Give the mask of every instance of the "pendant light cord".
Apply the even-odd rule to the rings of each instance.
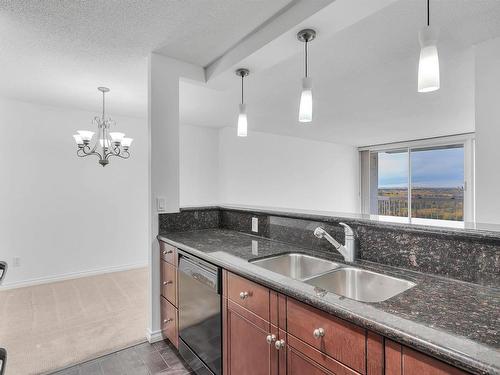
[[[430,26],[430,0],[427,0],[427,26]]]
[[[244,76],[242,73],[241,78],[241,104],[244,104]]]
[[[308,41],[306,38],[305,45],[305,76],[307,79],[308,75]]]

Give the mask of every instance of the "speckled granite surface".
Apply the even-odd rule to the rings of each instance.
[[[314,228],[322,226],[339,241],[343,243],[344,236],[343,229],[337,224],[342,221],[352,226],[358,239],[359,251],[357,258],[411,270],[443,276],[487,286],[500,287],[500,232],[486,232],[417,226],[404,224],[384,223],[365,220],[311,215],[300,215],[295,213],[267,212],[260,210],[245,210],[228,208],[211,207],[186,209],[176,214],[160,214],[160,232],[212,228],[220,227],[251,234],[251,217],[259,218],[259,236],[317,250],[330,250],[329,242],[319,240],[312,235]]]
[[[363,303],[319,290],[307,284],[271,272],[252,264],[248,260],[290,252],[300,252],[340,261],[339,257],[331,252],[326,252],[319,246],[311,249],[224,229],[209,229],[195,231],[162,233],[159,238],[185,251],[295,298],[426,353],[463,369],[480,374],[500,374],[500,288],[491,288],[364,261],[355,262],[356,266],[417,282],[414,288],[381,303]]]

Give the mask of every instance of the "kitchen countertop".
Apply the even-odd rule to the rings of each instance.
[[[332,293],[326,293],[312,286],[267,270],[250,263],[247,261],[285,253],[298,252],[330,259],[342,263],[342,259],[334,252],[317,251],[234,231],[221,229],[208,229],[195,231],[162,233],[157,238],[178,248],[277,291],[402,343],[456,366],[478,374],[500,374],[500,289],[483,286],[425,274],[365,261],[357,261],[351,265],[416,282],[416,286],[386,301],[375,303],[358,302]]]

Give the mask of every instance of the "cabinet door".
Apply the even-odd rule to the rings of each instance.
[[[271,328],[269,323],[265,323],[267,327],[260,323],[251,321],[230,308],[227,311],[227,363],[228,375],[278,375],[278,350],[276,350],[273,343],[267,343],[267,337],[270,333]]]
[[[292,347],[288,346],[287,351],[287,375],[334,375],[334,373],[327,370],[316,363],[301,353],[297,351]]]
[[[386,340],[385,351],[385,355],[386,375],[419,375],[423,374],[436,375],[466,375],[467,373],[463,371],[417,351],[411,349],[389,340]]]

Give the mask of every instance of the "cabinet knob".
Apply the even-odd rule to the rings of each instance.
[[[163,253],[164,255],[171,254],[174,252],[171,250],[164,250]]]
[[[272,334],[270,334],[266,336],[266,342],[269,344],[271,344],[276,341],[276,335]]]
[[[163,320],[163,323],[166,324],[167,324],[173,321],[173,320],[174,319],[171,318]]]
[[[242,292],[241,291],[239,295],[240,299],[242,299],[243,300],[249,297],[249,293],[246,291]]]
[[[286,344],[284,339],[280,339],[275,342],[275,347],[277,350],[281,350],[281,349],[285,348]]]
[[[164,280],[163,285],[166,285],[173,284],[173,281],[165,281]]]
[[[320,338],[325,336],[325,332],[323,328],[318,328],[313,331],[313,336],[318,339],[319,338]]]

